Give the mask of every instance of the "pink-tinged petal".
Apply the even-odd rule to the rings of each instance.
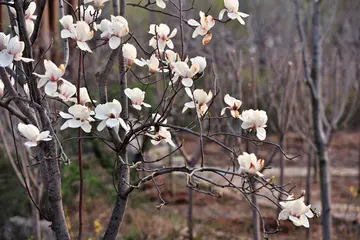
[[[284,209],[279,213],[278,218],[278,220],[287,220],[289,216],[290,213],[288,209]]]
[[[228,107],[226,107],[222,109],[220,114],[222,117],[225,113],[226,109],[228,109]]]
[[[71,128],[79,128],[82,124],[83,123],[79,120],[73,119],[71,119],[66,122],[68,122],[68,126]]]
[[[143,102],[142,105],[147,108],[150,108],[151,106],[151,105]]]
[[[135,109],[140,111],[142,109],[140,105],[132,104],[132,107]]]
[[[48,81],[49,79],[46,77],[42,77],[38,82],[38,83],[37,87],[40,88],[44,86]],[[33,74],[37,76],[39,76],[35,74],[35,73]],[[43,74],[42,76],[44,76]]]
[[[176,28],[174,29],[173,30],[169,36],[168,38],[173,38],[177,33],[177,29]]]
[[[68,121],[70,120],[67,120],[60,128],[60,130],[64,130],[68,128],[69,128]]]
[[[72,119],[73,117],[73,116],[67,113],[65,113],[61,111],[59,113],[62,118],[67,119]]]
[[[37,142],[34,142],[28,141],[24,143],[27,148],[29,148],[34,147],[38,145]]]
[[[167,42],[167,46],[171,49],[175,48],[174,47],[172,40],[168,40]]]
[[[209,32],[203,37],[202,44],[205,45],[206,45],[211,41],[212,37],[212,33],[210,32]]]
[[[239,24],[245,25],[245,21],[243,19],[239,14],[237,17],[237,20],[241,23]]]
[[[13,60],[14,60],[14,56],[9,54],[6,52],[1,52],[0,55],[0,67],[6,67],[11,65]]]
[[[91,126],[89,122],[86,122],[82,124],[81,127],[81,128],[84,132],[89,133],[91,132]]]
[[[106,120],[102,120],[97,127],[97,131],[101,131],[106,127],[106,123],[107,121]]]
[[[107,119],[106,122],[107,127],[111,128],[115,127],[119,125],[119,123],[118,119]]]
[[[20,60],[27,63],[29,62],[33,62],[34,60],[34,59],[22,57],[20,57],[19,60]]]
[[[125,122],[122,118],[118,118],[119,121],[122,128],[127,132],[131,129],[130,128]]]
[[[222,20],[223,16],[227,10],[228,9],[222,9],[219,14],[219,20]]]
[[[50,96],[52,96],[56,93],[57,89],[57,83],[55,82],[50,82],[49,80],[45,86],[45,93]]]
[[[86,42],[77,41],[77,45],[79,48],[80,49],[83,51],[86,51],[92,53],[92,50],[91,50]]]
[[[117,37],[113,36],[109,39],[109,44],[110,48],[114,50],[115,49],[116,49],[120,46],[121,42],[121,39]]]
[[[239,117],[240,116],[239,111],[235,110],[231,110],[231,113],[232,117],[238,119]]]
[[[190,21],[189,19],[187,23],[191,26],[200,26],[200,23],[193,19],[190,19]]]
[[[263,128],[256,128],[256,135],[258,138],[258,139],[263,141],[264,139],[265,141],[266,135],[266,130]]]
[[[49,141],[45,139],[47,139],[51,140],[51,136],[49,136],[50,132],[51,131],[44,131],[40,133],[39,134],[36,139],[36,141]]]
[[[190,78],[183,78],[182,80],[182,84],[186,87],[191,87],[193,84],[193,80]]]
[[[248,122],[243,122],[241,126],[243,129],[248,129],[253,127],[252,123]]]

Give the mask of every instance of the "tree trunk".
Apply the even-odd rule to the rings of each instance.
[[[38,209],[33,205],[35,204],[31,203],[32,214],[32,218],[33,226],[32,224],[33,232],[33,239],[36,240],[41,240],[41,236],[40,221],[40,215]]]
[[[306,184],[306,203],[307,205],[310,204],[311,200],[311,177],[312,159],[312,147],[310,143],[308,147],[307,162],[307,167]],[[310,240],[311,238],[311,232],[309,228],[307,228],[306,237],[307,240]]]
[[[320,26],[320,0],[314,0],[313,25],[313,41],[312,56],[311,77],[313,86],[310,86],[312,94],[312,112],[314,136],[319,161],[320,181],[320,186],[322,209],[322,238],[325,240],[331,240],[331,225],[332,227],[331,219],[330,204],[331,206],[330,195],[331,187],[329,169],[329,161],[325,138],[323,122],[321,112],[321,86],[320,82],[321,60]]]
[[[193,239],[193,214],[192,210],[193,206],[193,191],[189,186],[188,191],[188,224],[188,239],[191,240]]]

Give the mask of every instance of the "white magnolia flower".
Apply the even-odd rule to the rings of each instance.
[[[96,9],[91,5],[86,6],[86,8],[83,4],[80,8],[80,19],[83,19],[86,23],[90,25],[90,24],[94,22],[94,29],[96,30],[96,24],[94,21],[101,15],[102,10],[100,9]]]
[[[11,65],[13,61],[18,61],[31,62],[35,60],[28,58],[26,58],[22,57],[23,49],[24,51],[25,46],[24,42],[19,40],[18,36],[14,36],[13,38],[9,39],[8,43],[6,45],[6,49],[2,50],[0,53],[0,67],[7,67]]]
[[[231,116],[232,114],[233,118],[239,118],[240,116],[239,110],[242,104],[242,101],[239,100],[233,97],[232,97],[228,94],[226,94],[224,98],[225,103],[229,106],[224,108],[223,108],[221,112],[221,116],[225,114],[226,109],[229,109],[231,112]]]
[[[202,89],[197,89],[192,93],[190,89],[191,88],[185,88],[185,90],[187,94],[192,100],[192,101],[185,103],[182,112],[183,114],[187,109],[192,108],[196,108],[199,119],[200,118],[204,116],[208,109],[207,103],[211,101],[213,95],[211,89],[208,94]]]
[[[188,24],[192,26],[196,27],[192,35],[192,38],[196,38],[198,35],[203,36],[204,36],[202,41],[203,45],[205,45],[209,43],[211,41],[212,37],[212,33],[208,31],[215,25],[215,21],[214,19],[211,15],[205,16],[205,13],[201,11],[199,12],[200,18],[200,23],[193,19],[188,20]]]
[[[225,12],[228,12],[228,17],[233,20],[233,19],[237,19],[242,25],[245,25],[245,21],[242,19],[250,16],[247,14],[242,12],[238,12],[239,6],[239,1],[237,0],[224,0],[225,8],[227,9],[222,9],[219,14],[219,20],[221,20],[222,19]]]
[[[164,1],[164,0],[156,0],[156,2],[157,6],[163,9],[167,6],[166,5]],[[169,0],[166,0],[167,1]]]
[[[139,65],[143,66],[143,63],[135,57],[137,57],[137,51],[133,44],[125,43],[127,44],[123,44],[122,48],[123,56],[125,59],[127,63],[127,66],[130,67],[135,63],[138,65],[141,64]]]
[[[0,51],[1,51],[7,48],[7,45],[10,39],[10,34],[6,35],[5,33],[1,32],[0,33]]]
[[[182,61],[181,60],[181,59],[178,53],[176,53],[173,51],[169,49],[168,48],[165,52],[165,60],[166,62],[169,66],[171,70],[174,68],[173,63],[178,62]]]
[[[65,119],[67,119],[65,123],[60,127],[60,130],[63,130],[67,128],[77,128],[81,127],[81,129],[85,132],[89,133],[91,131],[91,127],[90,122],[94,121],[94,120],[90,115],[92,114],[92,110],[91,112],[88,107],[78,104],[76,104],[70,107],[69,106],[68,112],[70,113],[65,113],[61,111],[60,112],[60,116]]]
[[[186,87],[191,87],[193,84],[193,79],[197,79],[204,71],[206,67],[206,59],[203,57],[198,56],[194,58],[191,58],[190,60],[192,64],[190,68],[186,62],[176,62],[172,64],[173,70],[172,68],[172,72],[174,73],[174,75],[171,82],[170,83],[174,84],[178,79],[180,76],[182,79],[182,84]]]
[[[108,0],[84,0],[84,4],[87,4],[93,2],[94,7],[97,8],[102,8],[106,2],[110,1]]]
[[[57,82],[60,80],[65,80],[61,78],[64,74],[65,72],[65,68],[63,64],[62,64],[58,67],[50,60],[44,60],[45,73],[44,75],[33,73],[35,76],[40,77],[40,79],[38,83],[38,88],[42,88],[45,84],[45,92],[46,94],[51,96],[52,95],[57,91],[57,86],[58,88]]]
[[[176,146],[172,140],[172,137],[170,131],[168,131],[166,127],[159,127],[159,129],[155,134],[151,134],[147,133],[146,135],[152,138],[151,141],[151,142],[153,145],[157,145],[162,142],[165,142],[169,144],[174,147]]]
[[[31,2],[28,7],[25,11],[24,16],[25,16],[25,20],[34,20],[36,19],[36,15],[34,15],[36,8],[36,4],[35,2]],[[14,14],[15,18],[17,16],[16,9],[12,7],[9,7],[10,10],[12,14]]]
[[[91,100],[87,90],[85,87],[81,87],[79,91],[80,91],[80,101],[78,104],[77,97],[71,98],[70,97],[70,101],[76,103],[74,104],[86,105],[86,104],[91,102]],[[93,102],[96,102],[94,99]]]
[[[93,52],[92,51],[86,42],[92,39],[94,34],[91,30],[89,24],[84,21],[78,21],[74,26],[72,16],[68,15],[65,16],[59,20],[61,24],[64,28],[61,32],[61,37],[64,38],[71,38],[73,39],[77,42],[77,46],[83,51]]]
[[[146,59],[141,58],[141,61],[137,62],[137,65],[142,66],[148,65],[147,66],[149,67],[149,71],[150,73],[161,72],[168,72],[168,69],[165,69],[159,68],[159,61],[155,54],[153,54],[150,58],[149,60],[144,60]]]
[[[156,36],[151,38],[149,42],[149,46],[151,46],[155,49],[159,49],[160,51],[164,51],[165,47],[167,46],[171,49],[175,48],[171,39],[172,38],[177,34],[177,30],[178,29],[174,28],[170,35],[170,28],[165,24],[160,24],[159,26],[151,23],[149,33]]]
[[[250,174],[256,174],[260,176],[262,176],[262,174],[260,172],[264,165],[264,159],[257,159],[257,158],[254,153],[248,154],[247,152],[243,152],[243,154],[238,156],[238,162],[240,166],[239,171],[242,172],[246,172]]]
[[[35,126],[31,124],[25,125],[27,124],[19,123],[18,125],[18,129],[22,136],[23,136],[29,141],[25,142],[25,146],[28,148],[37,146],[39,141],[48,141],[52,140],[52,137],[50,135],[50,131],[46,131],[40,132],[38,128]]]
[[[61,38],[73,38],[74,36],[75,30],[75,26],[74,21],[72,15],[64,15],[59,21],[61,25],[62,25],[64,29],[61,30]]]
[[[168,143],[172,146],[175,147],[175,145],[173,141],[172,140],[170,131],[168,131],[168,127],[160,126],[156,126],[158,127],[151,126],[149,130],[149,131],[153,133],[146,133],[146,135],[152,138],[151,142],[153,145],[157,145],[162,142]],[[162,116],[159,114],[152,114],[152,119],[154,123],[154,124],[163,123],[161,124],[165,124],[167,123],[167,119],[162,119]]]
[[[138,88],[132,88],[134,89],[126,88],[124,91],[125,95],[131,100],[132,104],[132,105],[136,110],[140,110],[142,109],[141,105],[143,105],[145,107],[150,107],[152,106],[148,104],[143,102],[145,98],[145,92]]]
[[[98,28],[102,33],[100,36],[103,38],[109,39],[109,45],[111,49],[115,49],[119,47],[121,43],[121,38],[125,36],[129,33],[129,29],[127,20],[123,17],[121,16],[115,16],[111,15],[111,23],[110,21],[106,19],[102,20]]]
[[[266,112],[262,110],[257,110],[249,109],[251,110],[246,110],[242,112],[241,116],[239,117],[243,122],[241,126],[244,129],[249,129],[250,131],[254,130],[256,131],[256,135],[260,140],[264,140],[266,137],[266,133],[265,129],[268,118]]]
[[[29,37],[31,36],[34,30],[34,23],[33,21],[29,19],[30,20],[25,20],[26,31],[27,31]],[[15,33],[18,35],[19,35],[19,30],[17,26],[14,26]]]
[[[75,85],[70,82],[66,80],[61,80],[63,81],[59,81],[58,91],[56,92],[56,96],[60,98],[61,100],[66,101],[70,101],[71,97],[75,95],[77,89]]]
[[[306,206],[304,202],[304,197],[298,198],[300,199],[295,199],[295,195],[292,195],[288,196],[287,201],[280,202],[280,204],[283,208],[283,210],[279,213],[278,220],[286,220],[288,219],[292,221],[295,226],[303,226],[307,228],[309,228],[309,223],[308,218],[312,218],[314,215],[312,211],[311,210],[311,205]]]
[[[115,99],[114,98],[113,102],[109,102],[105,104],[99,104],[95,109],[95,118],[102,120],[98,126],[97,129],[98,131],[102,131],[106,126],[110,128],[114,128],[114,127],[118,129],[120,124],[122,128],[126,131],[130,131],[130,128],[120,116],[122,109],[120,102]]]

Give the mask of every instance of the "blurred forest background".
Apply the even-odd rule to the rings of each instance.
[[[307,198],[315,208],[320,209],[319,168],[314,147],[311,114],[311,99],[309,91],[304,81],[302,51],[305,46],[305,57],[311,60],[312,29],[313,25],[312,18],[313,5],[311,0],[299,0],[298,10],[293,0],[240,0],[240,11],[250,14],[244,27],[235,20],[224,24],[216,23],[211,43],[204,48],[199,38],[191,39],[192,29],[185,25],[185,53],[191,57],[199,55],[206,57],[208,65],[202,87],[207,90],[221,87],[220,95],[211,112],[212,116],[218,116],[223,105],[222,98],[227,93],[242,100],[245,108],[251,107],[266,110],[269,116],[268,129],[268,140],[278,143],[288,155],[300,155],[294,162],[286,161],[282,155],[269,146],[260,146],[258,155],[271,162],[272,168],[264,172],[265,176],[275,176],[274,182],[296,184],[295,194],[299,194],[302,189],[307,189]],[[321,95],[324,109],[323,120],[331,130],[329,152],[332,191],[331,195],[334,239],[359,239],[360,217],[360,172],[359,89],[360,75],[360,0],[323,0],[320,6],[320,31],[322,51],[321,60]],[[157,180],[164,183],[162,193],[168,204],[159,211],[156,207],[159,203],[156,188],[149,182],[142,191],[137,191],[130,197],[129,206],[121,231],[121,239],[187,239],[189,203],[187,185],[174,174]],[[226,190],[220,199],[193,193],[192,220],[194,239],[252,239],[252,210],[239,194]],[[108,220],[116,193],[112,184],[113,164],[110,153],[99,140],[89,140],[84,141],[85,163],[85,236],[89,239],[100,239]],[[31,216],[34,209],[19,178],[12,142],[9,120],[5,111],[0,111],[0,207],[0,239],[6,239],[8,229],[16,222],[22,221],[24,227],[27,223],[31,235]],[[40,38],[36,43],[35,59],[42,57],[61,63],[63,45],[60,37],[59,10],[57,1],[48,1],[41,28]],[[149,50],[148,43],[150,36],[147,32],[151,23],[167,23],[171,29],[178,26],[178,20],[164,14],[127,6],[126,15],[130,29],[144,48]],[[78,192],[79,184],[77,164],[62,167],[63,200],[72,235],[76,237]],[[91,97],[97,98],[95,74],[103,69],[111,49],[102,45],[86,57],[85,64],[86,77]],[[303,228],[297,228],[289,222],[280,223],[283,231],[269,239],[320,239],[320,219],[311,219],[310,234]],[[197,18],[200,10],[216,17],[223,6],[223,0],[195,0],[194,9],[184,12],[184,19]],[[32,180],[38,201],[42,198],[42,187],[37,178],[37,169],[27,159],[26,177]],[[207,144],[205,150],[210,162],[226,167],[223,154],[217,147]],[[266,201],[258,200],[268,224],[275,223],[278,210]],[[162,85],[152,85],[147,91],[147,102],[154,105],[160,100]],[[196,150],[197,141],[190,136],[177,134],[178,141],[184,140],[185,156]],[[69,68],[64,78],[74,83],[77,70],[75,61],[77,52],[72,49]],[[145,146],[148,150],[146,156],[150,159],[170,151],[168,146],[151,147]],[[241,132],[239,121],[215,122],[219,130],[229,128]],[[180,102],[172,111],[169,121],[180,124],[187,119],[177,117],[184,103]],[[1,31],[10,32],[6,6],[1,6]],[[73,141],[63,141],[68,156],[77,156]],[[109,83],[112,87],[109,100],[120,91],[115,78],[110,76]],[[299,41],[297,11],[299,11],[304,34],[305,45]],[[169,159],[173,165],[182,164],[185,160],[183,154],[176,154]],[[128,78],[130,87],[143,86],[129,71]],[[112,11],[111,4],[106,3],[101,16],[109,16]],[[138,67],[132,67],[136,75],[145,77],[147,73]],[[72,131],[64,131],[61,137],[62,141],[73,137]],[[179,49],[180,37],[174,37],[175,51]],[[168,3],[167,12],[177,12],[172,5]],[[192,0],[183,0],[185,8],[191,6]],[[62,105],[53,100],[54,107],[61,111]],[[138,47],[138,58],[145,57]],[[100,43],[92,40],[92,48]],[[26,153],[24,149],[21,153],[26,160]],[[139,0],[128,1],[136,4]],[[100,38],[97,32],[95,39]]]

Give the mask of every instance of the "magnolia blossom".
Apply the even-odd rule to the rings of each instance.
[[[37,19],[36,18],[36,14],[35,16],[34,13],[36,9],[36,4],[35,2],[31,2],[28,7],[25,11],[24,15],[25,17],[25,24],[28,35],[29,36],[31,36],[33,32],[34,28],[34,24],[33,20]],[[12,7],[9,7],[11,13],[14,14],[15,18],[17,16],[16,9]],[[19,33],[18,26],[14,26],[14,29],[17,35],[19,35]]]
[[[243,152],[243,154],[238,156],[238,162],[240,166],[239,171],[242,172],[246,172],[250,174],[256,174],[260,176],[262,176],[262,174],[260,172],[264,165],[264,159],[257,159],[257,158],[254,153],[248,154],[247,152]]]
[[[183,114],[187,109],[192,108],[196,108],[199,119],[200,118],[204,116],[208,109],[207,103],[210,101],[211,101],[213,95],[211,89],[208,94],[202,89],[197,89],[192,93],[190,89],[191,88],[185,88],[185,90],[187,94],[192,100],[192,101],[185,103],[182,112]]]
[[[0,53],[0,67],[7,67],[11,65],[13,60],[14,61],[19,61],[30,62],[35,60],[28,58],[21,57],[24,49],[25,47],[24,41],[19,41],[18,35],[8,40],[8,42],[4,44],[4,42],[8,39],[7,37],[3,38],[3,40],[2,44],[6,45],[6,49],[3,49]]]
[[[29,37],[31,36],[34,30],[34,22],[31,20],[25,20],[26,31],[27,31]],[[18,35],[20,35],[19,32],[18,26],[14,26],[15,33]]]
[[[244,129],[249,129],[250,131],[254,130],[256,131],[256,135],[260,140],[264,140],[266,137],[266,133],[265,129],[268,118],[266,112],[262,110],[257,110],[249,109],[251,110],[246,110],[242,112],[241,116],[239,117],[243,122],[241,126]]]
[[[133,107],[137,110],[141,110],[141,105],[143,105],[145,107],[150,107],[152,106],[148,104],[143,102],[145,97],[145,92],[138,88],[132,88],[134,89],[126,88],[124,91],[125,95],[131,100],[132,104]]]
[[[87,4],[93,2],[94,7],[97,8],[102,8],[106,2],[110,1],[108,0],[84,0],[84,4]]]
[[[77,103],[75,104],[85,105],[90,102],[91,102],[91,100],[87,90],[85,87],[83,87],[79,89],[80,95],[80,100],[78,104],[77,97],[72,98],[68,99],[72,102]],[[93,102],[96,102],[94,99]]]
[[[138,65],[144,66],[142,62],[136,58],[137,56],[137,51],[135,47],[131,44],[127,43],[125,44],[123,44],[122,48],[123,56],[125,59],[127,63],[127,66],[130,67],[135,63]]]
[[[150,58],[149,60],[144,60],[146,59],[141,58],[141,61],[137,62],[137,65],[142,66],[143,66],[147,65],[149,68],[149,72],[152,73],[164,71],[162,72],[168,72],[168,69],[159,68],[159,61],[155,54],[153,54]]]
[[[156,2],[157,6],[163,9],[167,6],[166,5],[164,1],[164,0],[156,0]],[[166,0],[167,1],[169,0]]]
[[[174,74],[174,75],[171,81],[173,85],[178,79],[180,76],[182,79],[182,84],[186,87],[191,87],[193,84],[193,79],[195,79],[199,78],[204,71],[206,67],[206,59],[203,57],[198,56],[194,58],[191,58],[190,60],[192,64],[190,68],[187,63],[183,62],[176,62],[172,64],[173,69],[172,70]]]
[[[169,66],[171,70],[174,68],[173,63],[181,61],[181,59],[178,53],[176,53],[173,51],[169,49],[168,48],[165,52],[165,60],[166,62]]]
[[[44,60],[45,73],[44,75],[33,73],[35,76],[40,77],[40,79],[38,83],[38,88],[42,88],[45,84],[45,93],[48,95],[54,95],[57,89],[57,82],[60,80],[65,80],[61,78],[64,74],[65,72],[65,68],[63,64],[62,64],[58,67],[50,60]]]
[[[75,85],[70,82],[66,80],[61,80],[63,81],[58,81],[60,82],[58,87],[58,91],[56,92],[56,96],[60,98],[61,100],[66,101],[70,101],[71,98],[74,94],[75,96],[76,90],[77,90]]]
[[[60,127],[60,130],[63,130],[67,128],[77,128],[81,127],[81,129],[85,132],[89,133],[91,131],[91,127],[90,122],[95,121],[90,115],[92,115],[92,111],[90,111],[88,107],[78,104],[76,104],[70,107],[69,106],[68,112],[70,113],[65,113],[61,111],[60,112],[60,116],[65,119],[67,119],[64,124]]]
[[[95,109],[95,118],[102,120],[98,126],[97,129],[98,131],[102,131],[106,126],[110,128],[114,128],[118,129],[120,124],[122,128],[126,131],[130,131],[130,128],[120,116],[122,109],[120,102],[115,99],[114,98],[113,102],[109,102],[105,104],[99,104]]]
[[[22,136],[24,136],[28,141],[25,142],[25,146],[28,148],[37,146],[39,141],[48,141],[52,140],[52,137],[50,135],[50,131],[46,131],[40,132],[38,128],[35,126],[31,124],[25,125],[27,124],[19,123],[18,125],[18,129]]]
[[[229,109],[231,112],[231,116],[232,114],[233,118],[239,118],[240,116],[239,110],[242,104],[242,101],[239,100],[233,97],[232,97],[228,94],[226,94],[224,98],[225,103],[229,106],[224,108],[223,108],[221,112],[221,116],[225,114],[226,109]]]
[[[312,218],[314,215],[312,211],[311,210],[311,205],[306,206],[304,202],[304,197],[302,196],[301,198],[295,199],[295,195],[291,195],[285,200],[287,201],[280,202],[280,204],[283,208],[283,209],[279,214],[278,219],[281,220],[286,220],[288,219],[292,221],[295,226],[303,226],[307,228],[309,228],[309,223],[308,218]]]
[[[172,146],[175,147],[175,145],[173,141],[172,140],[170,131],[168,131],[168,127],[160,126],[156,126],[158,127],[151,126],[149,131],[153,133],[146,133],[146,135],[152,138],[151,141],[151,142],[153,145],[157,145],[162,142],[168,143]],[[162,119],[162,116],[159,114],[152,114],[152,118],[155,124],[159,123],[165,124],[167,123],[167,119]]]
[[[164,51],[165,47],[167,46],[171,49],[175,48],[171,39],[172,38],[177,34],[177,30],[178,29],[174,28],[170,35],[170,28],[165,24],[156,25],[151,23],[149,33],[156,36],[151,38],[149,42],[149,46],[151,46],[155,49],[159,49],[160,51]]]
[[[94,22],[94,28],[96,31],[96,24],[94,21],[101,15],[102,10],[100,9],[96,9],[91,5],[86,6],[86,8],[83,4],[80,8],[80,19],[84,19],[85,22],[90,25],[90,24]]]
[[[66,15],[59,20],[61,24],[64,28],[61,32],[61,38],[70,38],[74,39],[77,43],[77,46],[83,51],[93,52],[92,51],[86,42],[92,39],[94,34],[91,30],[89,24],[84,21],[79,21],[74,25],[73,21],[73,17],[70,15]]]
[[[245,25],[245,21],[242,19],[250,16],[247,14],[242,12],[238,12],[239,6],[239,1],[237,0],[224,0],[225,8],[227,9],[222,9],[219,14],[219,20],[221,20],[222,19],[225,12],[228,12],[228,17],[233,20],[233,19],[237,19],[242,25]]]
[[[129,33],[129,29],[127,20],[124,17],[120,16],[115,16],[111,15],[111,23],[108,19],[103,19],[98,27],[99,30],[102,31],[101,37],[104,38],[109,39],[109,45],[111,49],[115,49],[119,47],[121,43],[121,38],[125,36]]]
[[[168,131],[166,127],[159,127],[159,129],[155,134],[151,134],[147,133],[146,135],[152,138],[151,141],[151,142],[153,145],[157,145],[162,142],[168,143],[169,144],[174,147],[176,146],[172,140],[172,137],[170,131]]]
[[[193,19],[188,20],[188,24],[192,26],[196,27],[192,35],[192,38],[196,38],[198,35],[203,36],[204,36],[202,41],[203,45],[205,45],[209,43],[211,41],[212,37],[212,33],[208,31],[215,25],[215,21],[214,19],[211,15],[205,16],[205,13],[201,11],[199,12],[200,18],[200,23]]]

